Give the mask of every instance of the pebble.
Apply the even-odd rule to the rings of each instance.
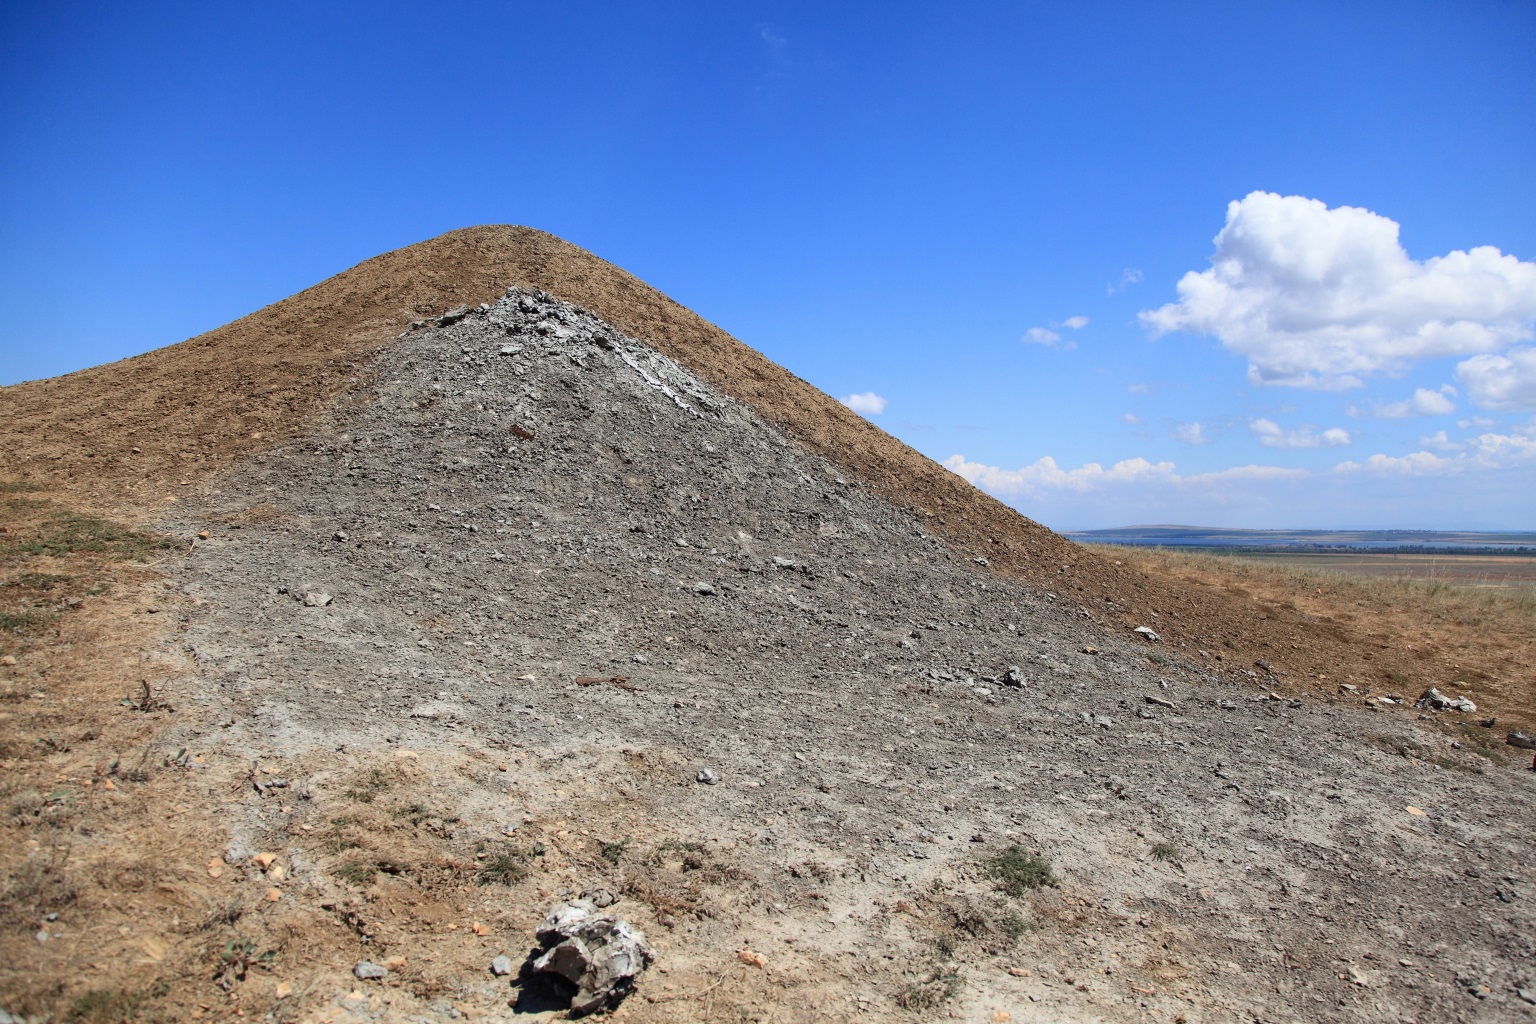
[[[1158,633],[1146,626],[1138,626],[1132,631],[1136,634],[1141,636],[1149,642],[1160,642],[1161,638]]]
[[[303,597],[303,604],[307,607],[325,607],[332,603],[333,599],[331,595],[323,592],[306,592]]]
[[[696,775],[696,782],[706,785],[715,785],[718,781],[717,775],[711,770],[707,768],[699,771]]]
[[[1007,668],[1000,681],[1004,685],[1014,687],[1020,687],[1024,686],[1024,679],[1022,671],[1020,667],[1016,665],[1009,665]]]
[[[354,976],[360,980],[381,980],[387,977],[389,972],[386,968],[368,961],[359,961],[353,969]]]
[[[491,960],[490,969],[493,975],[499,976],[506,976],[512,974],[513,966],[511,959],[505,955],[498,955]]]
[[[713,595],[717,593],[715,586],[710,583],[701,581],[694,584],[692,589],[694,593],[704,596]]]

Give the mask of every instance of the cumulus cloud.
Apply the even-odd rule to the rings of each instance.
[[[1212,439],[1205,434],[1203,424],[1198,421],[1178,424],[1170,433],[1171,438],[1182,442],[1195,445],[1208,444]]]
[[[1079,330],[1089,324],[1089,318],[1085,316],[1077,315],[1068,318],[1061,323],[1061,326],[1073,330]]]
[[[1042,327],[1032,327],[1025,332],[1021,339],[1025,343],[1041,345],[1047,347],[1059,347],[1067,351],[1075,349],[1077,344],[1075,340],[1064,340],[1058,330]],[[1076,315],[1058,323],[1053,323],[1051,328],[1064,328],[1070,330],[1079,330],[1089,324],[1089,317]]]
[[[1027,343],[1053,347],[1061,344],[1061,337],[1059,333],[1042,327],[1032,327],[1025,332],[1021,340]]]
[[[1455,388],[1449,385],[1444,385],[1439,390],[1433,391],[1423,388],[1417,388],[1411,398],[1394,403],[1380,404],[1374,407],[1372,414],[1380,418],[1396,419],[1414,417],[1438,415],[1446,415],[1455,411],[1456,406],[1452,399],[1457,393]]]
[[[1275,448],[1294,449],[1346,446],[1352,443],[1351,435],[1343,428],[1331,428],[1319,431],[1311,425],[1306,425],[1290,430],[1286,430],[1273,421],[1266,418],[1251,420],[1249,426],[1262,445]]]
[[[1425,448],[1445,452],[1458,451],[1462,449],[1462,445],[1450,439],[1446,431],[1442,429],[1434,434],[1419,438],[1419,444]]]
[[[1377,476],[1397,476],[1418,477],[1447,475],[1472,470],[1505,470],[1536,461],[1536,428],[1529,433],[1517,431],[1508,434],[1486,433],[1458,442],[1451,441],[1443,430],[1420,441],[1426,448],[1437,448],[1447,454],[1439,455],[1425,449],[1402,456],[1374,455],[1362,462],[1349,461],[1340,463],[1335,467],[1336,472],[1350,474],[1364,473]]]
[[[1121,415],[1122,422],[1132,426],[1138,426],[1143,422],[1141,418],[1135,414],[1128,412]]]
[[[1365,473],[1376,476],[1409,476],[1414,477],[1445,474],[1456,470],[1458,465],[1457,461],[1426,451],[1420,451],[1399,457],[1376,454],[1361,462],[1349,461],[1340,463],[1334,468],[1341,473]]]
[[[1479,357],[1532,337],[1536,311],[1536,267],[1487,245],[1422,261],[1412,260],[1400,244],[1398,223],[1355,206],[1329,208],[1319,200],[1256,191],[1228,206],[1226,225],[1216,237],[1211,269],[1187,273],[1177,284],[1179,301],[1140,313],[1142,324],[1156,336],[1179,330],[1214,335],[1230,350],[1249,359],[1249,378],[1256,383],[1335,389],[1361,386],[1367,375],[1401,372],[1417,360],[1446,356]],[[1493,367],[1479,363],[1466,369],[1469,392]],[[1531,396],[1523,388],[1507,398],[1496,388],[1479,392],[1497,401],[1523,401]]]
[[[887,399],[873,392],[851,394],[838,400],[852,410],[862,415],[871,416],[883,413],[887,405]]]
[[[1179,474],[1174,463],[1165,461],[1154,463],[1139,457],[1118,462],[1107,468],[1097,463],[1089,463],[1072,470],[1062,469],[1049,455],[1015,471],[968,461],[964,456],[957,454],[945,460],[944,466],[974,485],[994,494],[1020,495],[1067,491],[1085,493],[1126,486],[1148,484],[1164,484],[1182,487],[1217,485],[1225,483],[1295,479],[1309,475],[1305,470],[1252,465],[1187,476]]]
[[[1490,409],[1512,411],[1536,411],[1536,347],[1512,348],[1503,355],[1485,354],[1475,356],[1457,365],[1456,375],[1477,405]]]

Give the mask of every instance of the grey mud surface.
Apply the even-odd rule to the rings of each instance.
[[[305,797],[288,812],[231,804],[231,846],[256,849],[338,796],[351,758],[464,753],[481,766],[425,778],[444,844],[461,851],[499,847],[548,822],[659,852],[623,873],[620,911],[646,930],[661,963],[707,967],[749,945],[786,970],[778,1020],[937,1019],[1040,1021],[1503,1021],[1533,1016],[1517,989],[1536,987],[1532,775],[1509,768],[1451,771],[1392,753],[1381,737],[1443,745],[1407,708],[1379,713],[1268,699],[1265,690],[1220,684],[1200,670],[1201,654],[1103,631],[1093,613],[957,560],[910,516],[871,496],[651,349],[542,294],[511,293],[492,308],[410,334],[380,360],[375,384],[335,411],[323,432],[243,466],[171,525],[210,533],[175,571],[191,607],[183,635],[200,690],[178,696],[198,723],[265,764],[291,765]],[[1059,883],[1015,898],[1001,894],[982,865],[1012,842],[1047,858]],[[514,892],[530,937],[547,896],[597,882],[572,869]],[[300,883],[367,905],[312,853],[293,860]],[[703,848],[718,868],[669,890],[672,852]],[[401,997],[374,1019],[445,1020],[443,1002]],[[464,977],[462,995],[507,1000],[506,980]],[[1022,668],[1022,688],[997,681],[1011,664]]]

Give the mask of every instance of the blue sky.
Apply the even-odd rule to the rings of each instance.
[[[1203,4],[429,4],[100,5],[14,2],[0,10],[0,384],[53,375],[172,343],[244,315],[372,255],[464,225],[510,221],[547,229],[632,271],[835,396],[878,395],[860,405],[882,427],[1050,526],[1065,529],[1161,522],[1264,527],[1532,528],[1536,500],[1536,116],[1536,9],[1526,2]]]

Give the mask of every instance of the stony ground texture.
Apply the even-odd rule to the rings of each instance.
[[[412,1021],[457,1011],[509,1017],[518,991],[483,970],[495,951],[520,953],[551,900],[605,889],[647,934],[674,979],[652,974],[622,1013],[637,1020],[703,1019],[724,1009],[756,1019],[1187,1020],[1507,1020],[1536,1010],[1516,993],[1532,985],[1531,783],[1513,770],[1402,758],[1403,745],[1444,746],[1407,708],[1377,714],[1269,693],[1210,673],[1200,651],[1171,652],[1073,599],[1012,582],[939,542],[918,522],[652,349],[542,293],[513,291],[490,308],[414,332],[382,358],[375,385],[309,437],[259,457],[166,525],[177,534],[208,533],[173,571],[184,600],[186,742],[242,751],[270,786],[228,806],[226,860],[267,895],[252,855],[273,850],[282,870],[263,914],[329,915],[357,958],[395,962],[399,986],[308,982],[309,1011]],[[418,940],[419,911],[459,881],[485,934],[446,951]],[[1008,896],[987,864],[1014,843],[1050,862],[1057,884]]]

